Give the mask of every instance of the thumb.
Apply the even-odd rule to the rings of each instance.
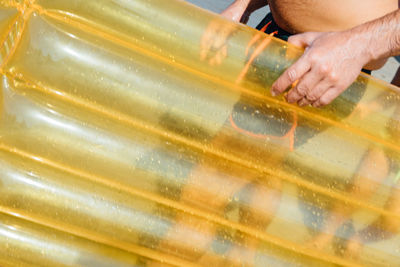
[[[311,45],[313,41],[319,37],[322,33],[318,32],[305,32],[307,33],[297,34],[289,37],[288,42],[296,46],[300,47],[305,48]]]

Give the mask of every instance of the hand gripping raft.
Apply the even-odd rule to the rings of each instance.
[[[299,108],[269,94],[270,84],[301,55],[301,51],[254,29],[229,22],[181,1],[149,0],[49,0],[21,1],[1,1],[0,20],[1,61],[0,128],[0,266],[338,266],[396,266],[400,261],[399,110],[399,98],[390,86],[363,75],[333,104],[323,109]]]

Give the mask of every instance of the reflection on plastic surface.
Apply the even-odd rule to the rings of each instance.
[[[233,24],[181,1],[147,0],[35,0],[37,1],[0,1],[1,58],[0,165],[0,261],[3,265],[117,266],[289,266],[397,266],[400,261],[400,218],[399,121],[399,97],[386,85],[363,75],[333,104],[321,110],[309,108],[302,109],[269,95],[269,86],[302,52],[283,42],[239,24]],[[219,25],[227,37],[222,46],[216,47],[218,35],[210,34],[211,25]]]

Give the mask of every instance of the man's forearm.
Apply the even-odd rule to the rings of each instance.
[[[320,107],[330,103],[352,83],[356,79],[360,72],[367,64],[379,61],[388,57],[400,54],[400,9],[383,17],[360,25],[346,31],[321,33],[315,32],[309,32],[289,37],[289,42],[295,45],[307,48],[302,56],[279,77],[272,86],[272,94],[278,94],[283,93],[290,85],[298,81],[296,85],[287,92],[287,101],[301,105],[306,105],[311,104],[315,107]]]
[[[250,0],[248,5],[247,8],[250,13],[263,7],[267,5],[268,5],[268,1],[266,0]]]
[[[232,5],[236,5],[241,7],[243,10],[243,12],[248,11],[246,12],[250,12],[250,13],[263,7],[267,5],[269,1],[265,0],[236,0],[236,1],[232,3]]]
[[[364,52],[367,57],[371,60],[376,60],[393,56],[400,54],[400,9],[385,16],[375,20],[358,26],[350,30],[353,37],[359,39],[357,43],[364,44]]]

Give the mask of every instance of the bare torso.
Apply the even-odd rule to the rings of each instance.
[[[397,0],[310,0],[269,0],[270,9],[278,25],[287,31],[293,33],[299,33],[309,31],[333,31],[344,30],[385,15],[399,8]]]

